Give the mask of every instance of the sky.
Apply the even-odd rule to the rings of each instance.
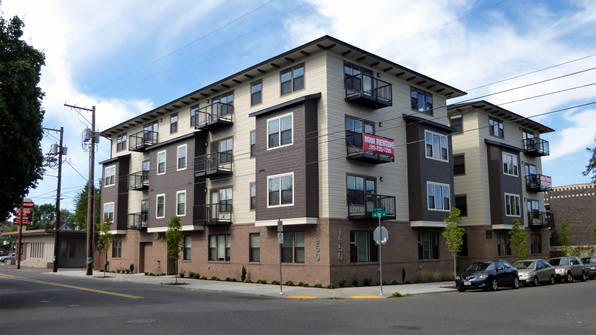
[[[550,142],[550,155],[543,158],[543,173],[552,177],[553,186],[589,183],[589,178],[582,175],[590,157],[587,147],[594,147],[596,132],[596,1],[538,0],[420,0],[416,1],[376,0],[316,0],[300,1],[278,0],[176,0],[170,1],[124,0],[114,1],[92,0],[0,0],[1,15],[6,19],[17,15],[25,22],[23,39],[46,54],[46,64],[42,70],[41,89],[46,93],[42,104],[45,110],[44,127],[55,129],[64,128],[64,142],[68,152],[63,169],[61,207],[74,210],[76,196],[87,184],[89,173],[89,154],[82,145],[81,134],[89,126],[90,113],[65,107],[64,103],[89,108],[96,106],[96,128],[101,131],[323,35],[332,36],[467,92],[468,96],[448,101],[452,103],[473,99],[483,99],[557,130],[541,136]],[[57,181],[55,169],[49,169],[36,188],[27,194],[36,204],[55,203]],[[110,158],[110,143],[102,137],[96,151],[96,163]],[[41,146],[45,153],[58,141],[58,132],[47,131]],[[96,164],[94,180],[101,178],[101,167]]]

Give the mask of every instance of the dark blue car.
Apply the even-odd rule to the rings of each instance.
[[[519,288],[518,270],[505,260],[494,260],[490,261],[476,262],[470,265],[463,273],[456,276],[455,284],[458,291],[463,292],[468,289],[479,289],[496,291],[500,287],[507,286],[515,289]]]

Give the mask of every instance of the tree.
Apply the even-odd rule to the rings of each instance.
[[[161,242],[167,245],[167,253],[170,259],[174,260],[175,276],[175,280],[177,284],[178,270],[178,262],[180,255],[184,250],[184,235],[180,222],[180,217],[174,216],[169,219],[167,226],[166,239],[161,238]]]
[[[40,145],[43,135],[42,124],[44,113],[41,105],[44,94],[38,86],[40,80],[41,68],[45,63],[45,55],[20,39],[23,34],[24,22],[16,16],[7,21],[0,16],[0,154],[0,219],[5,219],[27,193],[30,188],[35,188],[44,171],[42,166],[44,158]]]
[[[73,219],[73,213],[66,209],[61,209],[60,212],[60,226],[66,224],[69,228],[74,229],[75,227]]]
[[[449,217],[443,221],[448,224],[447,225],[442,235],[446,240],[446,245],[453,258],[454,279],[457,275],[456,264],[456,260],[458,255],[462,248],[463,244],[463,237],[465,233],[465,229],[460,226],[461,222],[460,214],[461,214],[460,210],[456,208],[453,208],[450,213]]]
[[[73,215],[72,220],[74,227],[78,227],[81,229],[86,229],[88,222],[87,218],[88,212],[88,188],[86,185],[77,196],[76,200],[75,211]],[[95,220],[94,224],[97,226],[100,222],[101,204],[101,189],[96,187],[95,192]]]
[[[567,219],[564,219],[561,225],[559,232],[559,237],[558,241],[563,248],[563,252],[564,256],[569,256],[570,252],[571,238],[571,233],[567,223]]]
[[[515,219],[513,227],[509,232],[510,238],[510,247],[513,251],[515,257],[518,260],[525,258],[528,250],[526,246],[527,236],[524,227],[521,223],[519,219]]]
[[[99,251],[105,254],[104,277],[108,267],[109,262],[108,261],[108,253],[109,249],[112,245],[113,240],[113,236],[110,232],[111,227],[111,223],[110,219],[106,217],[99,225],[98,223],[97,231],[99,232],[98,237],[97,246]]]
[[[53,228],[55,220],[56,214],[56,209],[54,204],[43,204],[41,205],[34,205],[32,211],[31,224],[30,229],[49,229]]]
[[[591,152],[591,157],[589,161],[585,171],[583,173],[584,176],[587,176],[592,173],[591,180],[594,183],[596,183],[596,145],[594,148],[590,149],[591,148],[586,148],[587,152]],[[596,139],[595,137],[595,141],[596,143]]]

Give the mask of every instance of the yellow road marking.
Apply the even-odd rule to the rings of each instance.
[[[378,299],[382,297],[374,295],[370,295],[368,296],[352,296],[349,298],[358,299]]]
[[[48,285],[61,287],[74,289],[92,292],[129,298],[134,299],[143,299],[143,297],[137,296],[118,293],[94,289],[57,283],[20,277],[4,274],[0,274],[0,278],[18,280]]]
[[[293,299],[314,299],[318,297],[316,296],[304,296],[295,295],[291,296],[287,296],[286,298]]]

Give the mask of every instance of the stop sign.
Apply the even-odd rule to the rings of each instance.
[[[373,238],[376,243],[379,244],[385,245],[388,240],[388,233],[387,229],[383,226],[376,228],[373,233]],[[382,238],[381,240],[381,236],[382,234]]]

